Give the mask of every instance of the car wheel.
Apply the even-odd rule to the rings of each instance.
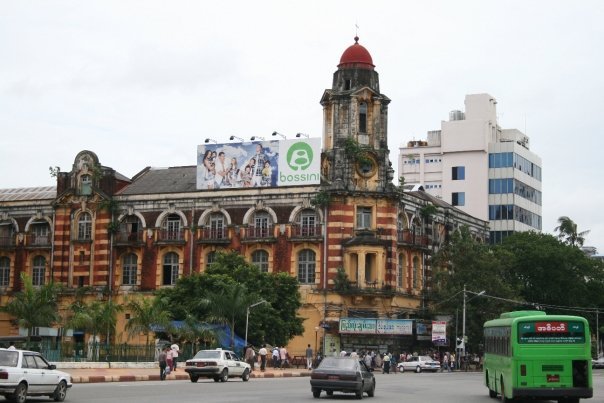
[[[363,396],[364,384],[361,384],[360,389],[355,392],[357,400],[358,399],[363,399]]]
[[[214,382],[218,382],[220,381],[220,377],[218,376],[216,376],[213,378]]]
[[[225,367],[222,371],[219,380],[220,378],[220,382],[224,382],[228,381],[228,371]]]
[[[241,377],[244,382],[247,382],[250,378],[250,371],[247,369],[245,369]]]
[[[321,389],[317,388],[312,388],[313,397],[315,398],[319,398],[321,393]]]
[[[335,393],[331,390],[327,390],[326,392],[327,396],[333,396],[333,393]]]
[[[376,384],[375,380],[374,380],[371,387],[368,391],[367,393],[369,397],[374,397],[375,393],[375,390]]]
[[[421,373],[421,371],[422,371],[420,366],[417,366],[415,370],[416,373]]]
[[[194,375],[190,375],[190,380],[192,383],[196,383],[198,381],[199,377],[200,376]]]
[[[15,390],[10,400],[13,402],[20,403],[24,403],[26,402],[27,394],[27,385],[24,383],[20,383]]]
[[[57,402],[62,402],[65,400],[67,391],[67,386],[65,381],[61,381],[57,386],[52,396],[53,400]]]

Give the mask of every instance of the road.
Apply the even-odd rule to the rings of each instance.
[[[313,399],[307,377],[291,378],[252,379],[248,382],[243,382],[239,379],[230,380],[226,383],[216,383],[211,380],[201,380],[195,384],[188,381],[158,381],[88,384],[76,384],[68,393],[67,402],[102,403],[108,402],[149,403],[228,402],[238,403],[247,402],[311,402],[356,400],[353,395],[334,394],[330,399],[323,393],[320,399]],[[405,373],[403,374],[376,374],[377,387],[375,398],[364,397],[371,402],[392,402],[399,401],[429,403],[492,403],[497,401],[488,397],[487,389],[482,386],[482,373],[424,373],[420,374]],[[594,371],[594,399],[585,400],[586,403],[604,403],[604,370]],[[48,399],[31,399],[30,402],[48,402]]]

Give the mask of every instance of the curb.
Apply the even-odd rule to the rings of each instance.
[[[154,381],[160,381],[160,375],[115,375],[97,376],[91,375],[93,376],[72,376],[72,384],[83,383],[93,383],[116,382]],[[270,378],[293,377],[298,377],[309,376],[310,372],[306,371],[304,372],[299,372],[258,373],[252,373],[249,378]],[[166,379],[167,381],[174,380],[189,380],[189,376],[185,374],[169,374]]]

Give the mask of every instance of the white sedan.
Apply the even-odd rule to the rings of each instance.
[[[3,395],[8,401],[19,403],[24,403],[28,396],[47,396],[53,399],[60,402],[65,400],[67,389],[72,386],[71,376],[67,373],[56,370],[56,366],[48,362],[40,353],[24,350],[4,349],[0,349],[0,395]]]
[[[409,371],[414,371],[417,373],[424,371],[431,371],[435,372],[439,370],[440,366],[439,362],[434,360],[428,356],[412,356],[409,360],[402,362],[397,363],[397,368],[400,372]]]

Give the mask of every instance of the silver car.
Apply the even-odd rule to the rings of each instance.
[[[5,349],[0,349],[0,394],[10,401],[20,403],[24,403],[28,396],[47,396],[58,402],[64,401],[67,393],[67,389],[72,387],[72,383],[70,374],[56,370],[56,366],[49,363],[40,353],[25,350]]]
[[[408,360],[397,364],[397,368],[400,372],[409,371],[414,371],[417,373],[424,371],[430,371],[435,372],[439,370],[440,366],[439,362],[434,360],[428,356],[413,356]]]

